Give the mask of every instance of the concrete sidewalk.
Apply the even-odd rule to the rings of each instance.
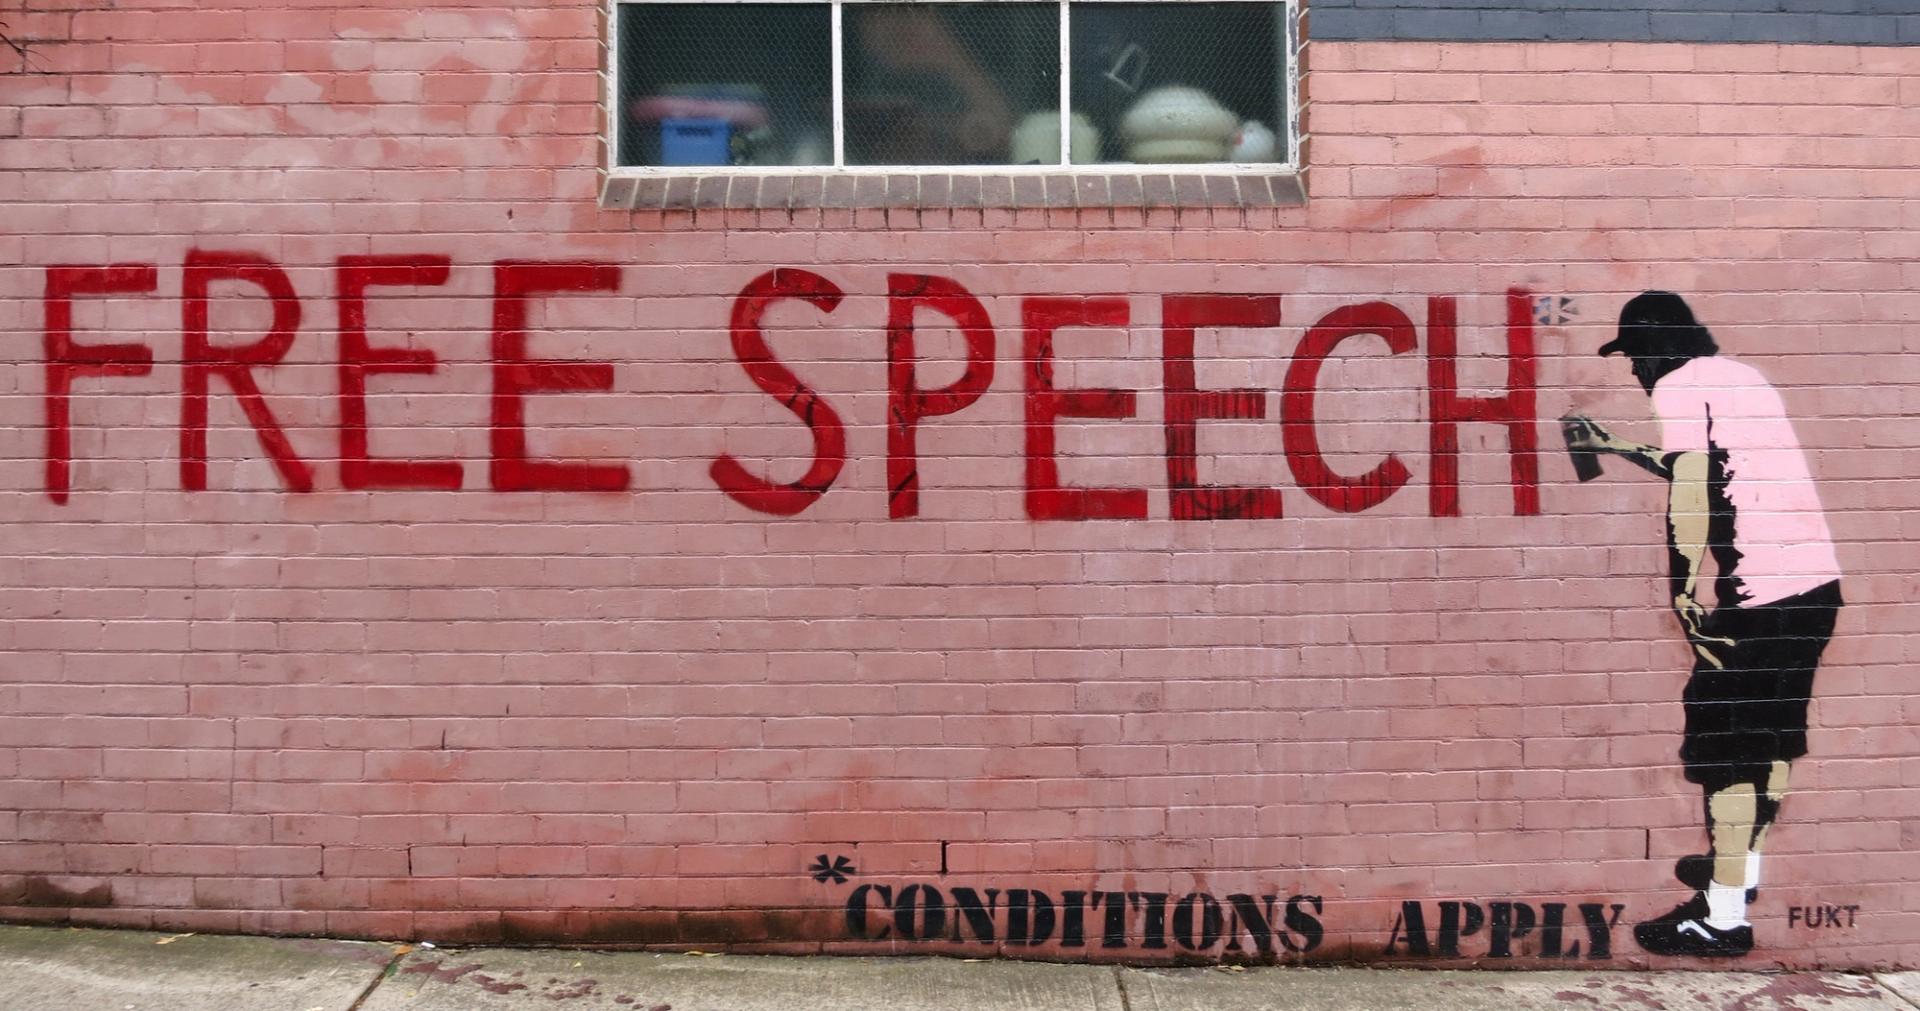
[[[1443,1009],[1739,1009],[1743,1011],[1915,1011],[1920,1008],[1920,973],[1886,974],[1801,973],[1477,972],[1346,969],[1145,969],[921,958],[804,958],[492,949],[430,949],[378,943],[166,934],[57,928],[0,927],[0,1010],[68,1011],[477,1011],[563,1007],[576,1011],[1274,1011],[1381,1011]]]

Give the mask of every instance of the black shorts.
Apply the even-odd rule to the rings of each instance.
[[[1710,644],[1708,648],[1726,665],[1719,670],[1696,656],[1694,671],[1684,691],[1685,734],[1680,753],[1688,780],[1714,792],[1740,782],[1764,784],[1774,761],[1790,761],[1806,754],[1807,715],[1816,668],[1833,631],[1842,599],[1837,581],[1766,605],[1745,608],[1719,607],[1708,616],[1703,629],[1709,635],[1733,640],[1733,645]]]

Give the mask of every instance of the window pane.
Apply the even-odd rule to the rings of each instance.
[[[1076,127],[1098,131],[1102,155],[1083,159],[1076,149],[1073,161],[1160,164],[1276,162],[1285,159],[1285,7],[1281,4],[1248,2],[1136,3],[1072,2],[1070,9],[1073,108]]]
[[[845,140],[848,165],[997,165],[1030,163],[1059,164],[1059,7],[1049,3],[849,3],[843,8]]]
[[[830,7],[826,4],[630,3],[619,7],[620,165],[653,166],[742,165],[831,165],[832,155]]]

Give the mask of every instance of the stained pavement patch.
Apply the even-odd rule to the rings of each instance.
[[[376,943],[79,929],[0,926],[0,978],[6,979],[0,1006],[38,1011],[345,1011],[376,981],[393,957],[393,946]]]
[[[1144,968],[931,958],[700,956],[679,953],[496,949],[414,949],[374,943],[34,927],[0,927],[0,1007],[60,1011],[471,1011],[552,1008],[562,1011],[1264,1011],[1504,1011],[1508,1009],[1584,1011],[1913,1011],[1920,1006],[1920,974],[1546,971],[1443,971],[1348,968]]]
[[[411,953],[363,1007],[363,1011],[484,1011],[490,1009],[549,1007],[577,1011],[939,1011],[1124,1011],[1114,970],[1095,966],[921,958],[781,957],[729,956],[706,958],[684,954],[571,952],[478,949],[454,952],[424,951]]]
[[[1865,975],[1840,973],[1666,972],[1662,973],[1549,971],[1490,972],[1339,968],[1330,969],[1265,969],[1230,975],[1211,970],[1124,970],[1123,977],[1131,1011],[1488,1011],[1554,1009],[1580,1011],[1912,1011],[1912,1007]]]

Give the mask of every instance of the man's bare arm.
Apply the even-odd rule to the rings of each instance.
[[[1578,440],[1570,444],[1573,448],[1612,453],[1620,456],[1663,479],[1673,480],[1673,472],[1659,447],[1614,437],[1597,423],[1582,415],[1571,415],[1568,420],[1576,422],[1580,427]]]
[[[1708,636],[1703,629],[1707,611],[1698,601],[1698,579],[1706,552],[1710,529],[1709,458],[1705,453],[1691,451],[1671,454],[1663,463],[1671,477],[1667,511],[1672,603],[1689,642],[1698,654],[1715,668],[1724,666],[1712,647],[1717,644],[1728,645],[1729,641]]]
[[[1710,463],[1707,453],[1692,451],[1663,454],[1661,448],[1617,438],[1583,415],[1570,415],[1567,420],[1575,425],[1569,440],[1570,448],[1615,453],[1670,482],[1667,519],[1672,604],[1689,642],[1699,656],[1714,668],[1724,668],[1715,646],[1730,646],[1732,641],[1705,634],[1704,627],[1707,611],[1697,600],[1698,581],[1710,533]]]
[[[1659,447],[1625,440],[1615,440],[1611,451],[1663,479],[1674,480],[1675,474],[1664,457]]]
[[[1671,589],[1674,596],[1696,596],[1699,573],[1705,555],[1709,533],[1709,462],[1706,454],[1698,452],[1679,452],[1663,465],[1668,467],[1670,484],[1667,515],[1672,579]]]

